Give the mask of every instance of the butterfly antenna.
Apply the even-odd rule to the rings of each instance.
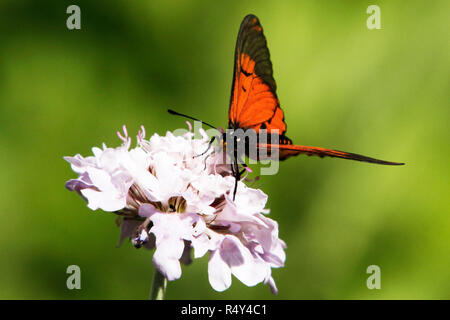
[[[181,116],[192,120],[201,122],[206,125],[217,130],[217,128],[212,125],[208,123],[193,117],[177,112],[171,109],[168,109],[168,112],[173,115]]]

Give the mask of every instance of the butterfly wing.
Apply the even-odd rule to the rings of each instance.
[[[261,143],[257,145],[257,147],[261,154],[265,154],[269,157],[273,156],[273,150],[278,151],[279,160],[284,160],[292,156],[295,156],[301,154],[305,154],[310,156],[315,155],[321,157],[325,157],[325,156],[359,161],[372,163],[386,165],[402,165],[405,163],[400,163],[381,160],[365,156],[358,154],[323,148],[298,145],[284,144],[267,144]]]
[[[276,85],[273,75],[272,65],[266,39],[263,33],[262,27],[257,17],[253,15],[247,15],[242,22],[240,28],[238,35],[235,52],[235,61],[228,119],[229,119],[229,128],[255,129],[258,133],[258,129],[277,130],[280,136],[286,131],[286,125],[284,121],[284,115],[279,103],[276,93]]]
[[[266,39],[261,25],[257,17],[253,15],[247,15],[242,22],[239,31],[235,51],[235,58],[232,87],[228,119],[229,119],[228,127],[232,129],[254,129],[257,133],[261,129],[266,129],[270,135],[277,135],[279,139],[278,144],[258,143],[256,149],[268,151],[269,156],[275,148],[278,152],[279,160],[283,160],[299,154],[316,155],[322,157],[328,156],[387,165],[399,165],[404,164],[375,159],[357,154],[316,147],[293,145],[290,139],[285,136],[286,126],[284,119],[284,114],[280,106],[276,93],[276,85],[273,75],[272,65]]]

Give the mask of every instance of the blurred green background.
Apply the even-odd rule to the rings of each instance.
[[[273,272],[279,291],[279,296],[272,296],[267,286],[246,287],[234,278],[230,289],[222,293],[214,292],[207,280],[207,256],[184,268],[182,278],[168,284],[167,299],[450,299],[449,112],[450,63],[449,52],[449,1],[160,1],[44,1],[2,0],[0,6],[0,189],[2,207],[0,217],[0,299],[147,299],[153,274],[152,252],[135,249],[128,243],[116,248],[119,233],[113,214],[90,211],[82,199],[64,188],[65,181],[76,176],[62,157],[79,153],[89,156],[91,147],[105,143],[116,147],[120,142],[115,133],[124,123],[133,137],[142,123],[149,133],[164,133],[184,126],[184,120],[167,114],[165,109],[170,108],[196,116],[220,126],[225,126],[232,78],[234,46],[240,22],[247,13],[254,13],[260,18],[269,44],[279,96],[288,124],[288,135],[295,143],[333,148],[406,163],[404,167],[391,167],[334,159],[323,159],[301,156],[282,163],[278,175],[263,177],[260,187],[269,195],[270,217],[279,222],[280,236],[288,244],[286,266]],[[66,9],[72,3],[81,7],[81,30],[66,29]],[[368,290],[366,268],[373,263],[381,267],[381,290]],[[368,30],[366,9],[372,3],[381,7],[381,30]],[[66,268],[73,264],[81,266],[81,290],[68,290]]]

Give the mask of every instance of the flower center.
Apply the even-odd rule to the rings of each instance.
[[[183,197],[179,196],[175,197],[173,197],[169,198],[168,203],[168,205],[165,211],[165,212],[170,213],[181,213],[185,212],[187,204],[185,199]]]

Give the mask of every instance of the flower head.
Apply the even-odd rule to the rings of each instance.
[[[136,247],[156,248],[153,257],[154,266],[169,280],[179,279],[182,273],[180,262],[189,262],[191,248],[195,259],[209,253],[208,273],[210,283],[215,290],[222,291],[231,286],[231,274],[250,287],[262,282],[268,284],[273,292],[277,291],[270,269],[284,266],[286,244],[278,238],[278,226],[276,222],[265,216],[267,196],[261,190],[249,188],[239,180],[236,198],[232,199],[235,181],[229,170],[223,164],[224,153],[212,147],[205,156],[200,156],[208,147],[209,137],[201,130],[202,139],[195,139],[191,130],[180,137],[168,132],[165,136],[153,135],[149,140],[145,140],[145,129],[139,130],[137,147],[130,149],[131,141],[124,126],[124,134],[117,133],[124,143],[116,148],[92,148],[93,155],[85,158],[80,155],[65,158],[79,177],[66,182],[67,188],[80,194],[87,202],[90,209],[113,212],[123,217],[120,243],[126,238],[130,238]]]

